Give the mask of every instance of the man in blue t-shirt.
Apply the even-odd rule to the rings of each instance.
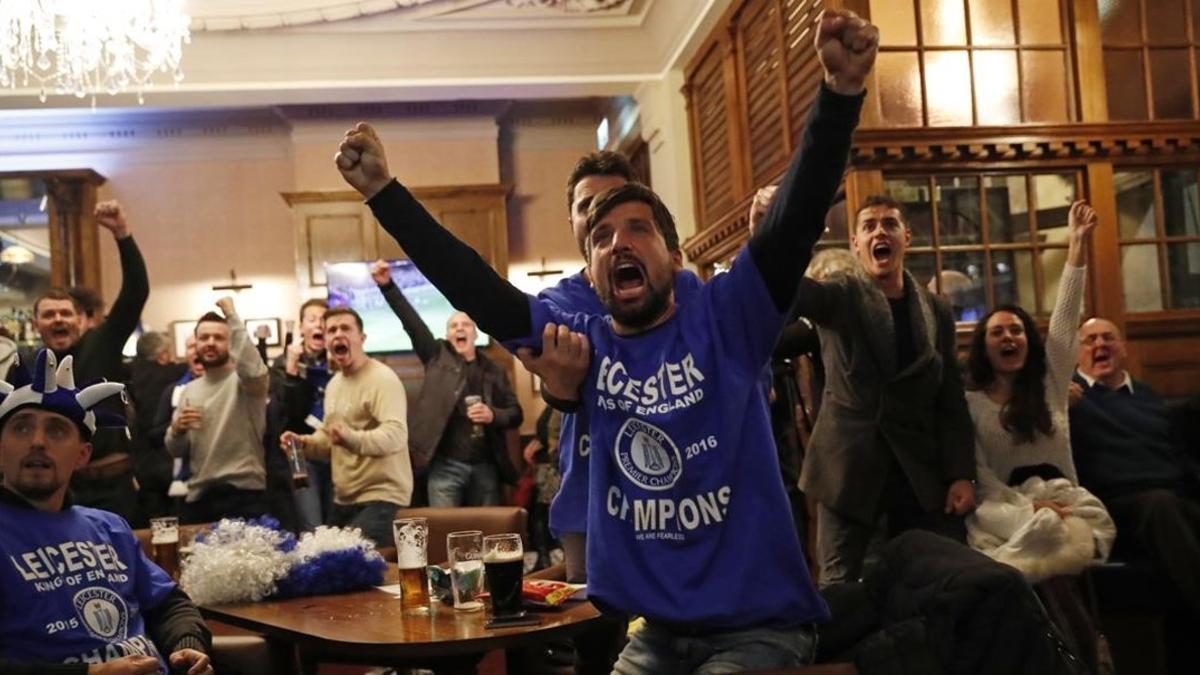
[[[800,666],[811,660],[816,645],[813,623],[829,615],[808,576],[798,540],[772,536],[769,528],[790,521],[760,379],[844,170],[878,40],[875,28],[848,11],[827,11],[815,33],[825,78],[799,150],[761,227],[728,273],[717,276],[684,305],[674,303],[673,279],[681,254],[666,245],[676,235],[672,216],[646,186],[631,183],[599,196],[589,209],[587,245],[589,277],[611,318],[564,313],[545,300],[529,297],[498,276],[476,253],[443,229],[389,173],[380,138],[362,123],[343,140],[336,160],[345,180],[365,196],[379,221],[450,301],[476,318],[481,328],[513,348],[540,346],[543,340],[576,339],[544,326],[560,323],[585,336],[595,351],[581,392],[547,379],[549,393],[562,400],[578,399],[589,415],[588,594],[599,607],[642,615],[648,623],[626,648],[616,666],[616,673],[707,672]]]
[[[52,352],[40,352],[33,383],[6,393],[0,406],[0,462],[4,477],[0,493],[0,673],[76,674],[185,672],[189,675],[211,674],[208,653],[212,639],[196,608],[168,575],[145,556],[129,525],[114,513],[69,504],[66,492],[72,473],[90,459],[92,436],[105,413],[89,410],[94,404],[124,390],[120,383],[100,383],[76,392],[69,355],[57,368]]]

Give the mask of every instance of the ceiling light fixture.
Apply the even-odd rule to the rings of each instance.
[[[189,18],[183,11],[183,0],[3,0],[0,4],[0,87],[38,87],[42,103],[48,93],[71,94],[81,98],[103,92],[113,95],[128,91],[136,92],[140,105],[144,90],[153,87],[151,79],[157,73],[170,73],[177,84],[184,78],[180,63],[183,44],[190,41]]]

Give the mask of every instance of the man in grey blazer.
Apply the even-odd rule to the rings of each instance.
[[[817,554],[821,562],[821,585],[858,580],[866,549],[880,514],[887,514],[889,538],[911,528],[927,529],[964,541],[963,516],[974,508],[974,438],[956,359],[954,318],[944,302],[934,297],[904,269],[904,255],[912,236],[899,203],[886,196],[867,197],[853,221],[851,239],[861,270],[822,282],[805,280],[798,296],[797,313],[818,325],[827,377],[822,406],[804,461],[800,486],[819,503]]]

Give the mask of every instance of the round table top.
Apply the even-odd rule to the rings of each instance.
[[[426,613],[405,612],[397,595],[375,588],[351,593],[200,607],[204,616],[280,639],[311,644],[325,651],[333,650],[361,656],[387,656],[393,658],[448,655],[481,652],[540,641],[564,633],[572,633],[599,617],[599,612],[587,601],[569,601],[559,608],[529,612],[541,620],[538,625],[488,630],[484,624],[492,617],[489,608],[464,613],[437,601]],[[396,583],[397,574],[394,566],[390,566],[384,583]]]

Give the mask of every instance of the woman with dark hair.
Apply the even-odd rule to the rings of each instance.
[[[1014,305],[997,307],[976,324],[967,365],[972,387],[966,396],[975,428],[979,509],[967,521],[970,545],[1023,571],[1032,581],[1079,571],[1096,559],[1105,559],[1116,532],[1101,502],[1079,486],[1071,453],[1067,412],[1068,391],[1077,351],[1076,334],[1082,303],[1088,243],[1096,222],[1095,211],[1082,200],[1072,204],[1069,214],[1069,248],[1045,344],[1040,337],[1034,319],[1024,310]]]

